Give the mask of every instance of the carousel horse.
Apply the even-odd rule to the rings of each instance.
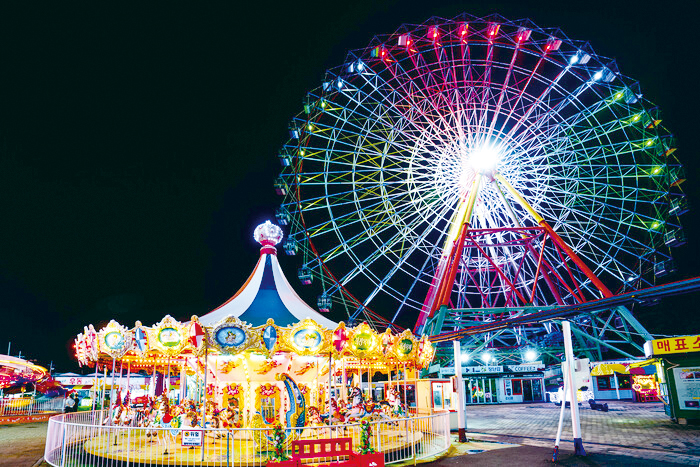
[[[134,418],[134,414],[132,409],[127,405],[119,405],[114,408],[112,419],[112,425],[119,426],[129,426]]]
[[[322,415],[322,417],[326,423],[332,426],[331,430],[336,431],[340,431],[342,425],[342,430],[347,433],[347,429],[343,426],[346,421],[346,417],[347,411],[342,404],[338,404],[335,398],[330,398],[330,408],[328,413]]]
[[[318,408],[314,406],[310,406],[307,410],[308,420],[308,425],[313,426],[319,426],[325,424],[321,416],[320,412]]]
[[[392,387],[388,390],[387,399],[388,404],[391,408],[391,415],[394,417],[401,417],[405,416],[405,412],[401,400],[400,393],[396,387]]]
[[[364,406],[365,410],[365,415],[361,418],[372,421],[379,420],[390,420],[391,418],[383,409],[381,403],[376,403],[371,401],[369,402],[365,402]]]
[[[224,428],[232,429],[235,428],[242,428],[242,422],[239,411],[231,406],[229,406],[222,412]]]
[[[346,412],[345,417],[346,421],[351,423],[359,421],[366,415],[366,411],[364,398],[362,393],[359,387],[356,386],[352,388],[350,395],[350,401],[347,413]]]
[[[165,449],[164,455],[168,453],[167,449],[169,445],[175,443],[175,439],[183,423],[181,414],[172,415],[178,411],[171,407],[167,397],[164,393],[159,399],[153,420],[150,426],[153,428],[159,428],[161,429],[151,430],[146,433],[147,437],[151,437],[151,441],[156,441],[158,445],[165,444]]]
[[[199,417],[198,412],[193,410],[189,410],[185,415],[183,422],[183,427],[192,428],[199,427]]]
[[[349,411],[345,415],[346,421],[351,423],[366,420],[387,420],[391,418],[385,414],[380,405],[372,401],[365,401],[361,391],[359,387],[354,387],[350,392],[351,402]]]
[[[216,440],[222,438],[226,436],[223,431],[224,425],[221,415],[221,411],[216,410],[206,419],[209,423],[209,427],[216,431],[208,431],[206,434],[207,436],[212,438],[212,444]]]
[[[308,421],[307,426],[312,427],[320,427],[326,425],[320,412],[318,408],[314,406],[310,406],[307,410]],[[319,429],[309,430],[311,435],[317,437],[321,436],[326,436],[330,433],[330,429],[325,428],[323,429]]]
[[[345,415],[346,411],[345,411],[342,406],[343,405],[339,406],[335,398],[331,398],[330,403],[330,408],[329,413],[327,416],[328,420],[331,425],[336,425],[342,423],[344,423],[346,419]]]
[[[152,422],[153,416],[153,411],[149,404],[144,406],[144,407],[137,409],[135,417],[135,421],[134,425],[138,427],[148,427]]]

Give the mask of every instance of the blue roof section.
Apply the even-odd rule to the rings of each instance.
[[[265,324],[268,318],[272,318],[277,326],[287,326],[295,323],[299,321],[288,309],[284,304],[281,299],[276,286],[273,273],[271,255],[266,255],[265,263],[260,287],[253,301],[250,305],[243,313],[239,315],[239,319],[248,323],[254,326],[260,326]]]

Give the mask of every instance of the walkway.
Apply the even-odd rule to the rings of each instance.
[[[0,466],[25,467],[29,467],[33,465],[43,456],[47,430],[48,422],[35,422],[13,425],[4,425],[0,426]]]
[[[592,411],[587,404],[580,407],[583,443],[587,453],[597,453],[626,456],[658,462],[700,465],[700,425],[680,425],[673,423],[664,412],[663,403],[640,403],[608,401],[610,412]],[[559,412],[560,408],[551,403],[468,406],[467,411],[467,428],[470,438],[552,448],[556,434]],[[572,440],[570,409],[565,414],[563,440]],[[562,443],[562,449],[573,451],[573,445],[567,441]]]

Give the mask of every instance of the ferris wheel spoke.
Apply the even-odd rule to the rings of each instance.
[[[629,243],[629,247],[638,247],[640,251],[632,251],[626,248],[618,238],[618,231],[604,224],[599,224],[595,227],[601,231],[601,235],[606,235],[605,241],[598,242],[597,244],[603,244],[608,245],[610,249],[614,249],[632,256],[638,255],[645,248],[645,244],[628,237],[626,243]],[[570,220],[567,224],[567,236],[570,240],[575,237],[579,239],[591,234],[590,228],[587,223],[582,226],[578,223]],[[584,252],[585,248],[591,248],[592,242],[583,243],[575,242],[570,242],[570,246],[580,255],[586,257],[590,254]],[[593,265],[597,265],[598,268],[601,268],[599,258],[588,258]],[[611,240],[616,240],[620,243],[612,244]],[[601,247],[599,250],[604,251]]]
[[[351,213],[346,216],[339,217],[334,224],[339,228],[347,229],[349,227],[353,224],[360,223],[358,224],[364,225],[352,239],[343,239],[343,246],[349,243],[353,244],[358,239],[362,239],[362,241],[367,241],[373,236],[368,236],[367,233],[366,225],[371,222],[371,216],[367,215],[350,217]],[[316,231],[310,230],[309,238],[314,238],[321,234],[326,233],[325,229]],[[407,223],[412,219],[409,217],[402,217],[402,223]],[[387,229],[391,228],[392,224],[384,222],[384,228]],[[449,207],[445,205],[441,205],[441,209],[448,211]],[[412,215],[418,219],[419,215],[417,212]],[[381,215],[381,211],[377,211],[377,215]],[[427,219],[424,218],[421,220],[426,223]],[[376,205],[378,205],[383,201],[379,200]],[[361,211],[366,213],[366,208]],[[439,220],[439,217],[435,217]]]
[[[535,121],[528,127],[528,132],[538,131],[540,127],[544,125],[554,116],[561,115],[568,105],[576,103],[581,95],[591,87],[591,81],[587,81],[578,86],[579,87],[572,92],[567,94],[566,97],[554,106],[549,108]],[[520,137],[514,135],[514,140],[517,142],[527,132],[522,132]]]
[[[624,198],[613,198],[607,191],[605,186],[601,184],[599,189],[603,192],[599,194],[593,193],[578,193],[579,206],[597,206],[601,209],[611,206],[610,201],[617,201],[621,202],[627,200]],[[658,219],[646,214],[626,208],[619,202],[620,206],[615,206],[615,211],[621,214],[627,214],[636,216],[646,222],[650,223]],[[557,205],[561,208],[569,210],[571,212],[577,212],[583,215],[590,214],[590,210],[583,211],[577,209],[572,206],[565,206],[553,200],[549,202],[553,205]],[[638,228],[647,230],[645,225],[641,225],[627,224]],[[548,188],[555,193],[560,191],[553,185]]]

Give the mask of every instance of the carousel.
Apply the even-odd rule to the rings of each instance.
[[[75,351],[80,364],[95,368],[95,378],[101,372],[112,371],[111,398],[100,420],[101,425],[167,429],[168,437],[144,430],[142,451],[123,446],[115,455],[111,445],[109,457],[120,459],[129,451],[130,459],[146,461],[153,458],[148,444],[158,443],[166,454],[183,445],[182,430],[200,428],[220,446],[208,449],[212,453],[228,450],[236,442],[239,456],[263,458],[273,445],[275,428],[281,433],[285,447],[294,439],[321,435],[310,428],[324,428],[327,436],[333,428],[371,421],[394,421],[408,416],[404,401],[408,373],[428,367],[434,355],[434,348],[425,335],[418,340],[408,329],[398,334],[388,330],[379,333],[365,322],[353,327],[332,321],[310,307],[296,294],[284,275],[277,259],[275,246],[282,240],[282,230],[268,221],[255,229],[253,238],[261,244],[260,257],[252,273],[238,292],[225,303],[205,315],[182,322],[168,315],[149,327],[138,321],[132,329],[113,321],[98,331],[90,324],[75,340]],[[149,385],[143,389],[130,386],[130,375],[137,372],[151,376]],[[96,456],[107,455],[99,438],[85,443],[84,450]],[[238,433],[233,439],[221,435],[220,429]],[[397,437],[394,448],[400,448],[408,442]],[[382,449],[392,449],[388,433]],[[379,379],[383,391],[375,391]]]

